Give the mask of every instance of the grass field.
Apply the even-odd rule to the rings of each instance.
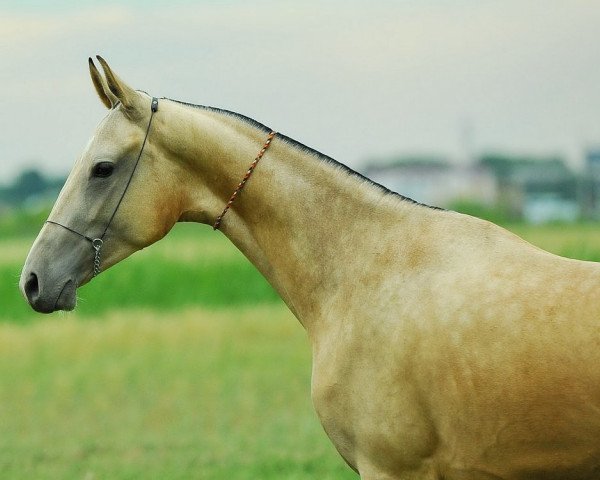
[[[31,312],[17,290],[18,274],[32,239],[31,235],[9,235],[0,243],[0,478],[15,479],[333,479],[358,478],[341,461],[321,429],[310,402],[310,349],[303,330],[256,271],[220,234],[196,225],[180,225],[166,239],[109,270],[82,289],[77,312],[42,316]],[[514,232],[551,251],[578,258],[600,260],[600,226],[511,227]]]
[[[177,226],[166,239],[134,255],[114,268],[108,270],[80,289],[76,317],[94,317],[117,308],[142,308],[165,311],[197,305],[220,308],[278,302],[278,296],[256,270],[221,234],[195,224],[182,224]],[[0,298],[2,302],[0,320],[19,321],[30,321],[40,316],[34,316],[16,289],[22,264],[33,239],[29,237],[14,237],[2,241],[0,248],[0,275],[4,280],[0,286]]]
[[[280,305],[217,312],[190,308],[172,315],[138,310],[104,315],[101,319],[82,322],[73,317],[25,325],[4,325],[0,331],[0,479],[264,479],[353,478],[323,434],[309,401],[310,368],[309,349],[301,328]]]
[[[139,253],[82,288],[77,311],[43,316],[31,311],[17,291],[19,271],[33,238],[11,235],[0,241],[0,303],[0,479],[315,479],[356,478],[335,452],[320,426],[310,402],[310,348],[304,332],[268,284],[222,235],[197,225],[179,225],[165,240]]]

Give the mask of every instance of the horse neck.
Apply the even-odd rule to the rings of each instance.
[[[319,320],[326,316],[331,294],[352,281],[352,268],[363,269],[360,261],[372,251],[373,238],[410,212],[413,206],[358,176],[281,136],[276,136],[245,187],[223,219],[220,229],[265,276],[308,331]],[[176,152],[194,173],[195,182],[189,185],[188,199],[208,187],[212,193],[211,198],[197,198],[197,204],[187,208],[183,219],[212,224],[267,138],[268,133],[245,121],[220,112],[179,107],[181,118],[172,124],[179,132],[164,132],[174,145],[167,149]]]

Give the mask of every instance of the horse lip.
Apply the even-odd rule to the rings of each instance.
[[[54,312],[56,309],[56,307],[53,307],[51,303],[40,301],[36,301],[34,302],[30,302],[30,305],[36,312],[44,314],[48,314]]]
[[[77,286],[73,280],[69,279],[63,286],[58,296],[54,306],[54,311],[59,310],[71,311],[75,308],[76,304],[76,292]]]

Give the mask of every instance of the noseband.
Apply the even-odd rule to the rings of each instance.
[[[77,235],[90,242],[95,252],[95,255],[93,267],[93,277],[97,276],[100,272],[101,249],[103,245],[103,240],[117,212],[130,185],[142,155],[150,130],[154,114],[158,109],[158,99],[153,96],[151,104],[151,114],[140,150],[130,176],[117,204],[102,233],[99,237],[93,238],[78,231],[72,228],[55,221],[47,220],[46,223],[57,225]]]

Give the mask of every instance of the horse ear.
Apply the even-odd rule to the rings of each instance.
[[[133,89],[120,79],[111,69],[105,60],[101,57],[97,55],[96,57],[100,63],[105,75],[108,89],[107,94],[111,94],[119,101],[120,101],[127,110],[134,110],[139,103],[140,98],[141,98],[137,91]]]
[[[110,109],[116,104],[117,100],[115,96],[111,93],[104,81],[101,75],[95,65],[91,57],[88,60],[90,75],[96,91],[100,99],[105,106]]]

